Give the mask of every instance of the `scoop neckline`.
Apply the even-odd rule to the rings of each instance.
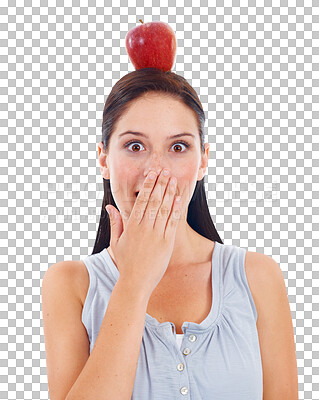
[[[178,335],[185,335],[185,328],[188,331],[205,331],[215,325],[219,317],[221,308],[220,289],[220,249],[222,244],[216,241],[214,247],[211,260],[211,265],[212,271],[211,275],[212,295],[212,302],[209,314],[206,317],[200,324],[189,321],[184,321],[182,325],[183,334],[175,334]],[[149,328],[158,329],[167,329],[168,326],[171,331],[171,327],[174,327],[176,333],[176,328],[173,322],[167,321],[160,323],[158,320],[147,313],[145,313],[145,323]],[[116,280],[118,280],[120,274],[106,247],[102,252],[104,256],[104,260],[111,266],[113,274]]]

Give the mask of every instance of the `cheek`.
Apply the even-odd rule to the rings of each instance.
[[[112,181],[111,187],[113,195],[114,196],[118,197],[118,200],[127,198],[131,196],[136,186],[136,182],[138,182],[138,172],[134,172],[134,168],[127,163],[117,160],[114,164],[113,169],[113,173],[111,176],[111,183]]]
[[[173,174],[177,179],[177,190],[179,194],[182,193],[184,198],[191,198],[195,187],[197,182],[197,166],[195,165],[185,165],[185,167],[177,171],[174,171]]]

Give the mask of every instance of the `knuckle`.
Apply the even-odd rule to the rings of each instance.
[[[162,204],[161,210],[168,211],[166,212],[170,212],[171,208],[169,203],[166,202]]]
[[[150,190],[148,190],[140,192],[138,198],[145,200],[147,200],[148,199],[150,194]]]
[[[174,211],[172,214],[172,218],[170,219],[170,223],[173,227],[176,226],[177,222],[177,220],[174,214]]]
[[[175,209],[174,212],[174,218],[177,224],[178,219],[179,220],[181,216],[181,211],[179,209]]]
[[[141,219],[143,217],[143,213],[142,210],[136,209],[138,210],[134,210],[133,213],[133,217],[137,219]]]
[[[160,211],[160,215],[164,217],[167,217],[169,215],[170,211],[170,209],[166,207],[161,207]]]
[[[154,209],[152,209],[148,211],[148,215],[152,221],[154,221],[157,215],[157,211]]]
[[[151,189],[153,186],[154,185],[153,182],[147,181],[146,181],[144,185],[145,188],[147,189]]]
[[[162,187],[166,187],[168,180],[169,177],[163,177],[159,182]]]
[[[161,204],[161,200],[157,197],[151,197],[149,203],[152,205],[150,206],[157,207]]]
[[[145,195],[141,196],[137,201],[138,203],[143,204],[147,203],[148,199]]]
[[[177,187],[176,184],[171,185],[173,184],[169,184],[170,190],[171,192],[175,192]]]

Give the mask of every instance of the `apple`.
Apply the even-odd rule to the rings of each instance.
[[[149,22],[145,23],[140,19],[141,24],[129,30],[126,35],[125,40],[126,49],[129,57],[136,70],[144,68],[156,68],[165,71],[170,71],[174,65],[177,45],[175,34],[170,25],[164,22],[158,21]]]

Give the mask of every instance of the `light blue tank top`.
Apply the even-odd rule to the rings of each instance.
[[[244,265],[246,250],[233,245],[226,245],[215,242],[212,258],[212,286],[213,302],[208,316],[199,324],[186,320],[182,326],[181,344],[177,342],[175,325],[171,321],[160,323],[146,312],[145,324],[136,373],[133,392],[131,400],[211,400],[263,400],[263,379],[261,357],[257,327],[257,311],[249,288]],[[101,326],[114,285],[119,277],[119,272],[106,248],[99,253],[90,255],[83,259],[89,273],[90,283],[82,313],[82,321],[87,331],[90,342],[90,354],[93,348]]]

